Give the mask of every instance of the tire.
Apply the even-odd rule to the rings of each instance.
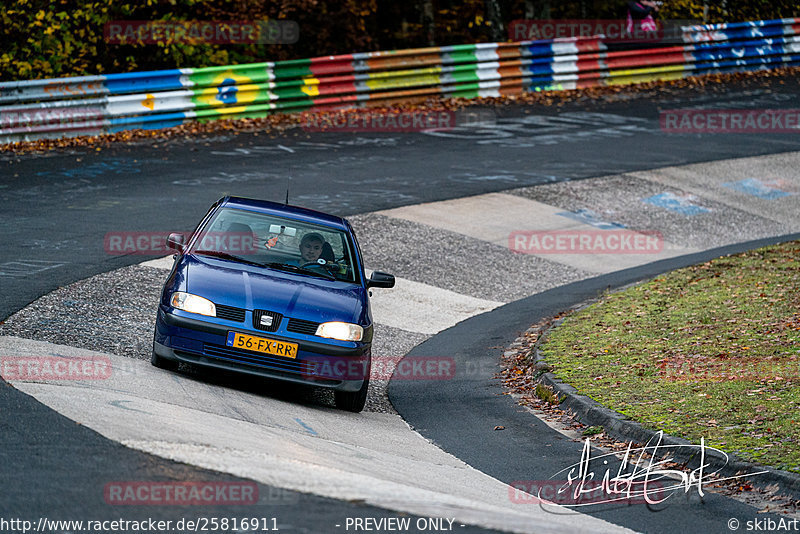
[[[347,411],[358,413],[362,411],[365,405],[368,391],[369,379],[367,376],[364,381],[362,386],[359,390],[354,392],[340,391],[335,391],[335,404],[337,408]]]
[[[151,364],[156,367],[167,370],[176,370],[178,366],[178,362],[171,360],[166,359],[156,354],[155,350],[153,350],[151,356]]]

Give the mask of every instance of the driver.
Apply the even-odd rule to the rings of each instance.
[[[313,232],[304,235],[300,243],[299,247],[301,258],[301,264],[317,262],[322,253],[325,242],[323,236],[318,233]]]
[[[324,237],[320,233],[312,232],[305,234],[301,240],[299,247],[301,258],[297,264],[302,267],[314,263],[318,263],[325,266],[326,270],[331,274],[336,272],[343,275],[347,274],[348,270],[346,263],[337,263],[334,258],[334,254],[330,244],[325,241]]]

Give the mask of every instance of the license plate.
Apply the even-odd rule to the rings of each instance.
[[[233,332],[229,332],[226,345],[231,347],[291,358],[293,359],[297,357],[298,345],[293,343],[288,343],[260,337]]]

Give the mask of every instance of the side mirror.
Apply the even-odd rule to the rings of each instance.
[[[375,287],[382,288],[390,288],[394,287],[395,283],[395,278],[393,275],[378,271],[374,271],[371,276],[367,281],[367,288]]]
[[[185,248],[185,239],[183,233],[170,233],[167,239],[166,244],[168,248],[175,250],[179,252],[183,252]]]

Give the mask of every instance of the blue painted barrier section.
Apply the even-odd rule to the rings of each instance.
[[[105,84],[110,94],[123,94],[177,90],[186,88],[180,78],[185,74],[179,70],[167,70],[165,71],[158,71],[116,74],[111,74],[106,76]]]

